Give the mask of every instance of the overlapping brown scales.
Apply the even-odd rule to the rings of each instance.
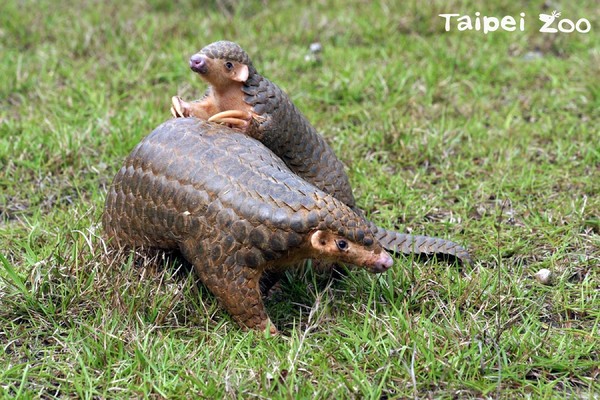
[[[262,76],[251,65],[251,73],[243,88],[245,102],[252,106],[255,113],[265,118],[259,126],[261,142],[278,155],[293,172],[350,207],[361,215],[361,211],[357,209],[351,186],[343,165],[325,140],[295,106],[284,92],[275,84]],[[471,256],[462,246],[444,239],[422,236],[414,236],[386,230],[371,223],[372,231],[384,247],[391,252],[408,254],[449,255],[457,258],[466,264],[471,262]],[[227,57],[226,54],[240,53],[250,63],[249,58],[239,45],[228,41],[226,46],[221,41],[206,47],[209,48],[222,48],[219,58]]]
[[[242,89],[246,95],[244,100],[251,106],[256,114],[266,117],[259,125],[261,142],[278,155],[293,172],[344,203],[351,207],[355,207],[355,201],[350,184],[343,165],[331,148],[326,142],[323,136],[319,134],[279,87],[257,73],[252,73]]]
[[[160,126],[136,147],[117,175],[107,197],[104,225],[109,235],[126,243],[173,248],[183,239],[196,238],[200,241],[216,229],[230,228],[231,234],[227,239],[261,251],[239,251],[237,257],[247,265],[257,265],[267,260],[277,259],[278,255],[298,245],[306,233],[315,229],[333,230],[355,242],[371,245],[373,239],[366,221],[344,204],[290,172],[280,159],[255,140],[227,128],[195,119],[174,119]],[[225,253],[221,245],[217,251]]]
[[[194,266],[201,280],[240,325],[251,328],[274,331],[261,300],[261,288],[265,291],[290,264],[313,255],[310,237],[315,230],[337,233],[356,243],[363,245],[362,254],[379,254],[383,251],[369,230],[368,222],[341,202],[292,173],[279,158],[259,142],[241,133],[194,118],[187,119],[177,118],[162,124],[135,148],[115,177],[107,195],[103,219],[105,234],[119,245],[148,246],[166,249],[179,249]]]
[[[286,94],[276,85],[263,77],[255,70],[247,53],[237,43],[226,41],[217,41],[203,48],[200,52],[210,58],[229,60],[244,63],[250,67],[250,75],[243,88],[246,95],[245,100],[251,106],[256,114],[269,117],[260,123],[261,142],[278,155],[293,172],[351,207],[356,206],[349,181],[343,165],[322,137],[294,105]]]
[[[259,74],[253,66],[247,53],[236,43],[225,41],[218,41],[207,46],[200,52],[211,58],[226,59],[243,63],[249,66],[250,75],[243,88],[245,102],[252,106],[254,113],[263,117],[258,126],[258,131],[252,134],[283,160],[286,165],[296,174],[325,192],[330,194],[360,214],[361,210],[357,209],[351,186],[343,165],[323,138],[278,86]],[[431,255],[451,255],[466,263],[472,262],[468,252],[456,243],[439,238],[419,237],[386,230],[371,224],[373,232],[389,252],[413,253]],[[272,199],[281,207],[287,207],[280,199]]]
[[[228,41],[217,41],[203,48],[200,52],[210,58],[217,59],[221,59],[235,61],[250,66],[251,62],[250,58],[246,52],[236,43]]]

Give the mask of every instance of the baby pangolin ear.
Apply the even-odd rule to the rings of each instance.
[[[235,73],[232,78],[233,80],[244,83],[248,79],[249,75],[249,69],[247,65],[239,63],[235,69]]]

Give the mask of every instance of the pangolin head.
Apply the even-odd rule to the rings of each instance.
[[[206,46],[199,52],[209,58],[229,60],[241,63],[251,67],[252,64],[250,58],[246,52],[236,43],[228,41],[217,41]]]

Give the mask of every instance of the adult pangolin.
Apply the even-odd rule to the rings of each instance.
[[[194,118],[178,118],[163,123],[137,145],[115,177],[107,195],[103,219],[104,232],[116,244],[128,246],[146,246],[167,249],[179,249],[187,260],[193,264],[200,279],[238,323],[245,327],[276,332],[265,311],[261,296],[285,269],[306,258],[345,262],[364,267],[375,273],[384,272],[392,266],[393,260],[373,236],[370,223],[343,203],[292,173],[280,158],[255,139],[226,127]]]
[[[356,212],[362,214],[361,210],[357,208],[350,183],[343,165],[328,144],[279,87],[258,73],[246,52],[238,44],[227,41],[219,41],[209,45],[190,57],[190,68],[210,84],[203,98],[197,101],[187,102],[176,96],[172,98],[172,114],[176,117],[187,117],[192,116],[234,127],[259,140],[280,157],[293,172],[325,192],[342,201]],[[397,253],[456,257],[465,264],[471,262],[471,256],[462,246],[447,240],[425,236],[406,235],[373,226],[373,232],[378,242],[390,252]]]

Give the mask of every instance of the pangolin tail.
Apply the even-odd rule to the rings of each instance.
[[[454,242],[439,238],[417,235],[404,234],[387,230],[377,227],[376,237],[384,248],[391,253],[396,254],[402,253],[405,254],[415,254],[419,256],[434,257],[445,259],[457,259],[464,265],[473,263],[471,257],[465,248]]]

